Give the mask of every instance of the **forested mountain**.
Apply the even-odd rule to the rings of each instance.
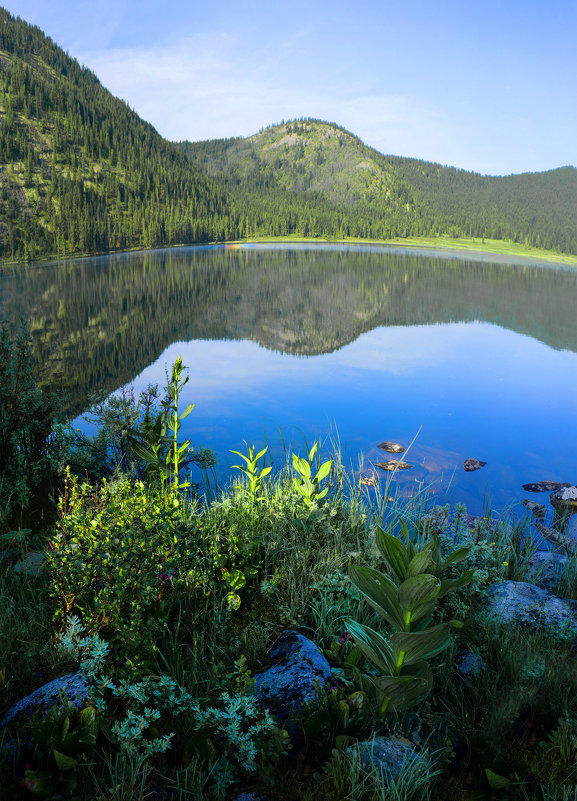
[[[276,234],[292,233],[381,238],[442,234],[506,239],[577,254],[577,171],[573,166],[541,173],[491,177],[423,161],[384,155],[366,146],[355,136],[334,124],[311,119],[302,119],[267,128],[252,137],[179,144],[189,159],[208,175],[214,177],[244,205],[258,222],[260,232],[276,223]],[[301,203],[318,212],[311,220],[295,224],[294,207]]]
[[[316,120],[299,120],[265,129],[251,138],[175,144],[165,140],[122,101],[111,95],[92,74],[36,28],[0,9],[0,258],[28,260],[47,255],[65,255],[198,242],[231,240],[254,236],[359,237],[378,239],[437,234],[502,238],[577,254],[577,170],[571,167],[545,173],[493,178],[419,161],[386,156],[364,145],[359,139],[338,126]]]
[[[221,188],[191,167],[180,150],[162,138],[151,125],[140,119],[127,105],[102,87],[95,75],[66,54],[41,32],[0,8],[0,256],[28,258],[44,254],[67,254],[232,238],[237,237],[239,216]]]

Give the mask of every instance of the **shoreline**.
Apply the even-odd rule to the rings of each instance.
[[[280,237],[266,236],[234,240],[174,244],[148,248],[139,247],[90,253],[44,256],[27,262],[14,259],[0,259],[0,270],[17,266],[28,267],[38,264],[46,264],[52,262],[101,257],[140,252],[145,253],[170,249],[201,247],[236,246],[256,244],[315,244],[376,246],[417,250],[450,250],[457,254],[484,256],[499,256],[532,260],[542,266],[557,266],[577,268],[577,255],[541,250],[502,240],[484,240],[480,238],[462,239],[441,236],[397,238],[386,240],[355,238],[340,239],[319,236],[313,237],[289,236]]]

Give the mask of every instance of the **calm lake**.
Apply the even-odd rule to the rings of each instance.
[[[181,405],[196,404],[182,431],[192,442],[213,448],[219,457],[218,476],[224,482],[237,459],[229,451],[266,443],[280,465],[283,440],[300,453],[317,438],[330,449],[329,435],[339,439],[344,463],[356,470],[362,453],[367,474],[373,462],[396,458],[376,448],[383,439],[408,444],[418,435],[406,458],[415,468],[396,474],[393,484],[406,497],[429,485],[441,503],[463,501],[472,513],[482,513],[487,499],[497,512],[525,497],[548,505],[548,494],[525,494],[520,485],[545,479],[577,482],[577,270],[521,263],[513,258],[466,255],[375,246],[335,246],[318,244],[194,247],[66,261],[0,273],[0,312],[3,318],[28,317],[43,384],[71,389],[68,412],[71,419],[85,410],[94,391],[112,392],[130,382],[138,392],[150,383],[165,384],[165,371],[180,354],[191,372]],[[467,474],[462,466],[468,456],[488,462],[481,470]]]

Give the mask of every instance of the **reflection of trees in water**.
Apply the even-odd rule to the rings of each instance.
[[[542,341],[552,347],[577,351],[577,327],[574,313],[577,303],[575,272],[387,252],[360,252],[332,249],[208,249],[204,248],[141,253],[67,262],[6,273],[0,279],[0,308],[3,317],[14,317],[23,311],[29,319],[35,343],[37,363],[45,383],[64,385],[74,390],[70,408],[75,412],[84,409],[88,394],[97,389],[108,392],[131,380],[175,340],[206,339],[251,339],[270,349],[305,355],[330,352],[356,339],[361,333],[383,325],[409,325],[472,321],[488,321]]]

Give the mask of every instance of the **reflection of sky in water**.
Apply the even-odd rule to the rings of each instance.
[[[325,439],[331,429],[338,432],[346,464],[356,463],[360,451],[368,462],[390,457],[375,447],[383,438],[407,443],[421,430],[407,458],[416,468],[398,475],[395,481],[407,495],[422,482],[451,482],[449,501],[463,500],[474,514],[482,511],[485,494],[498,510],[525,497],[548,504],[548,494],[523,494],[521,484],[546,479],[575,482],[577,478],[577,353],[556,351],[532,339],[487,323],[377,328],[332,354],[301,358],[269,351],[250,341],[200,341],[174,343],[133,382],[137,392],[150,383],[165,384],[165,371],[179,354],[190,369],[190,381],[183,394],[182,407],[194,402],[196,407],[183,426],[183,435],[218,452],[221,480],[234,460],[228,449],[242,449],[243,440],[259,445],[266,438],[273,450],[280,451],[280,428],[286,441],[302,447],[303,437]],[[465,474],[461,464],[466,457],[476,457],[489,463],[480,471]]]

